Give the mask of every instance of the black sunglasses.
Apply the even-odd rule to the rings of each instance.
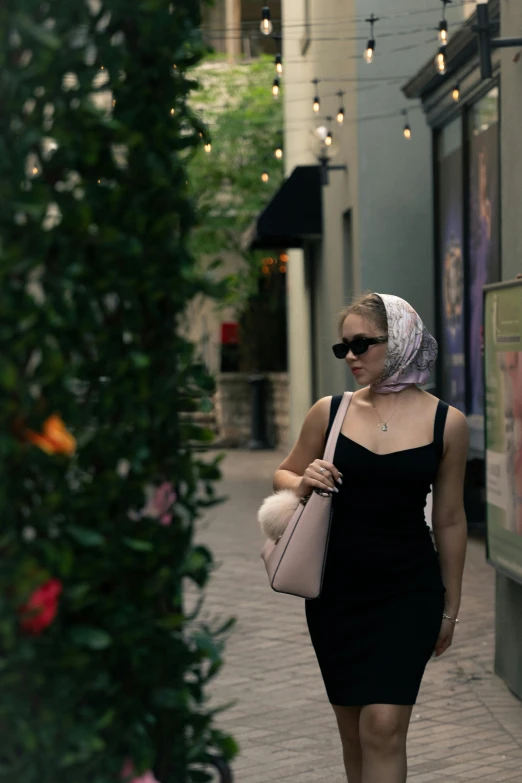
[[[373,338],[365,337],[357,337],[349,342],[345,342],[333,345],[332,349],[336,358],[345,359],[350,351],[356,356],[359,356],[367,352],[369,347],[372,345],[385,343],[388,341],[388,337],[377,337]]]

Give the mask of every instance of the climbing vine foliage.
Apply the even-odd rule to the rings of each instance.
[[[211,552],[194,543],[194,525],[203,510],[215,502],[219,465],[198,448],[211,434],[194,424],[193,412],[207,409],[213,385],[180,333],[186,304],[197,293],[213,294],[187,249],[194,218],[186,168],[207,131],[190,106],[193,69],[203,54],[198,30],[200,2],[190,0],[5,0],[0,8],[0,516],[0,780],[21,783],[108,783],[114,781],[189,783],[211,780],[211,756],[233,757],[235,742],[216,727],[220,720],[207,705],[207,683],[221,667],[225,619],[204,625],[198,613],[199,598],[213,567]]]

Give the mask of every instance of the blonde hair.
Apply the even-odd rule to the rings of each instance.
[[[381,297],[372,292],[365,292],[356,297],[339,313],[338,322],[338,327],[339,335],[342,336],[342,329],[345,319],[351,314],[359,315],[371,322],[381,331],[383,335],[388,334],[388,323],[385,305]]]

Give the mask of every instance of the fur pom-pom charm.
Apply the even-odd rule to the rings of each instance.
[[[260,508],[258,514],[258,519],[261,529],[268,538],[275,541],[282,535],[296,510],[300,502],[299,498],[292,490],[284,489],[276,492],[265,499]]]

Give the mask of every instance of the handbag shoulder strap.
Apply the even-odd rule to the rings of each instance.
[[[323,458],[325,461],[332,462],[339,434],[347,411],[353,396],[353,392],[345,392],[343,396],[336,415],[330,430]]]
[[[330,408],[329,419],[327,428],[325,432],[325,444],[326,444],[336,415],[340,405],[343,399],[343,394],[342,394],[332,396]]]

